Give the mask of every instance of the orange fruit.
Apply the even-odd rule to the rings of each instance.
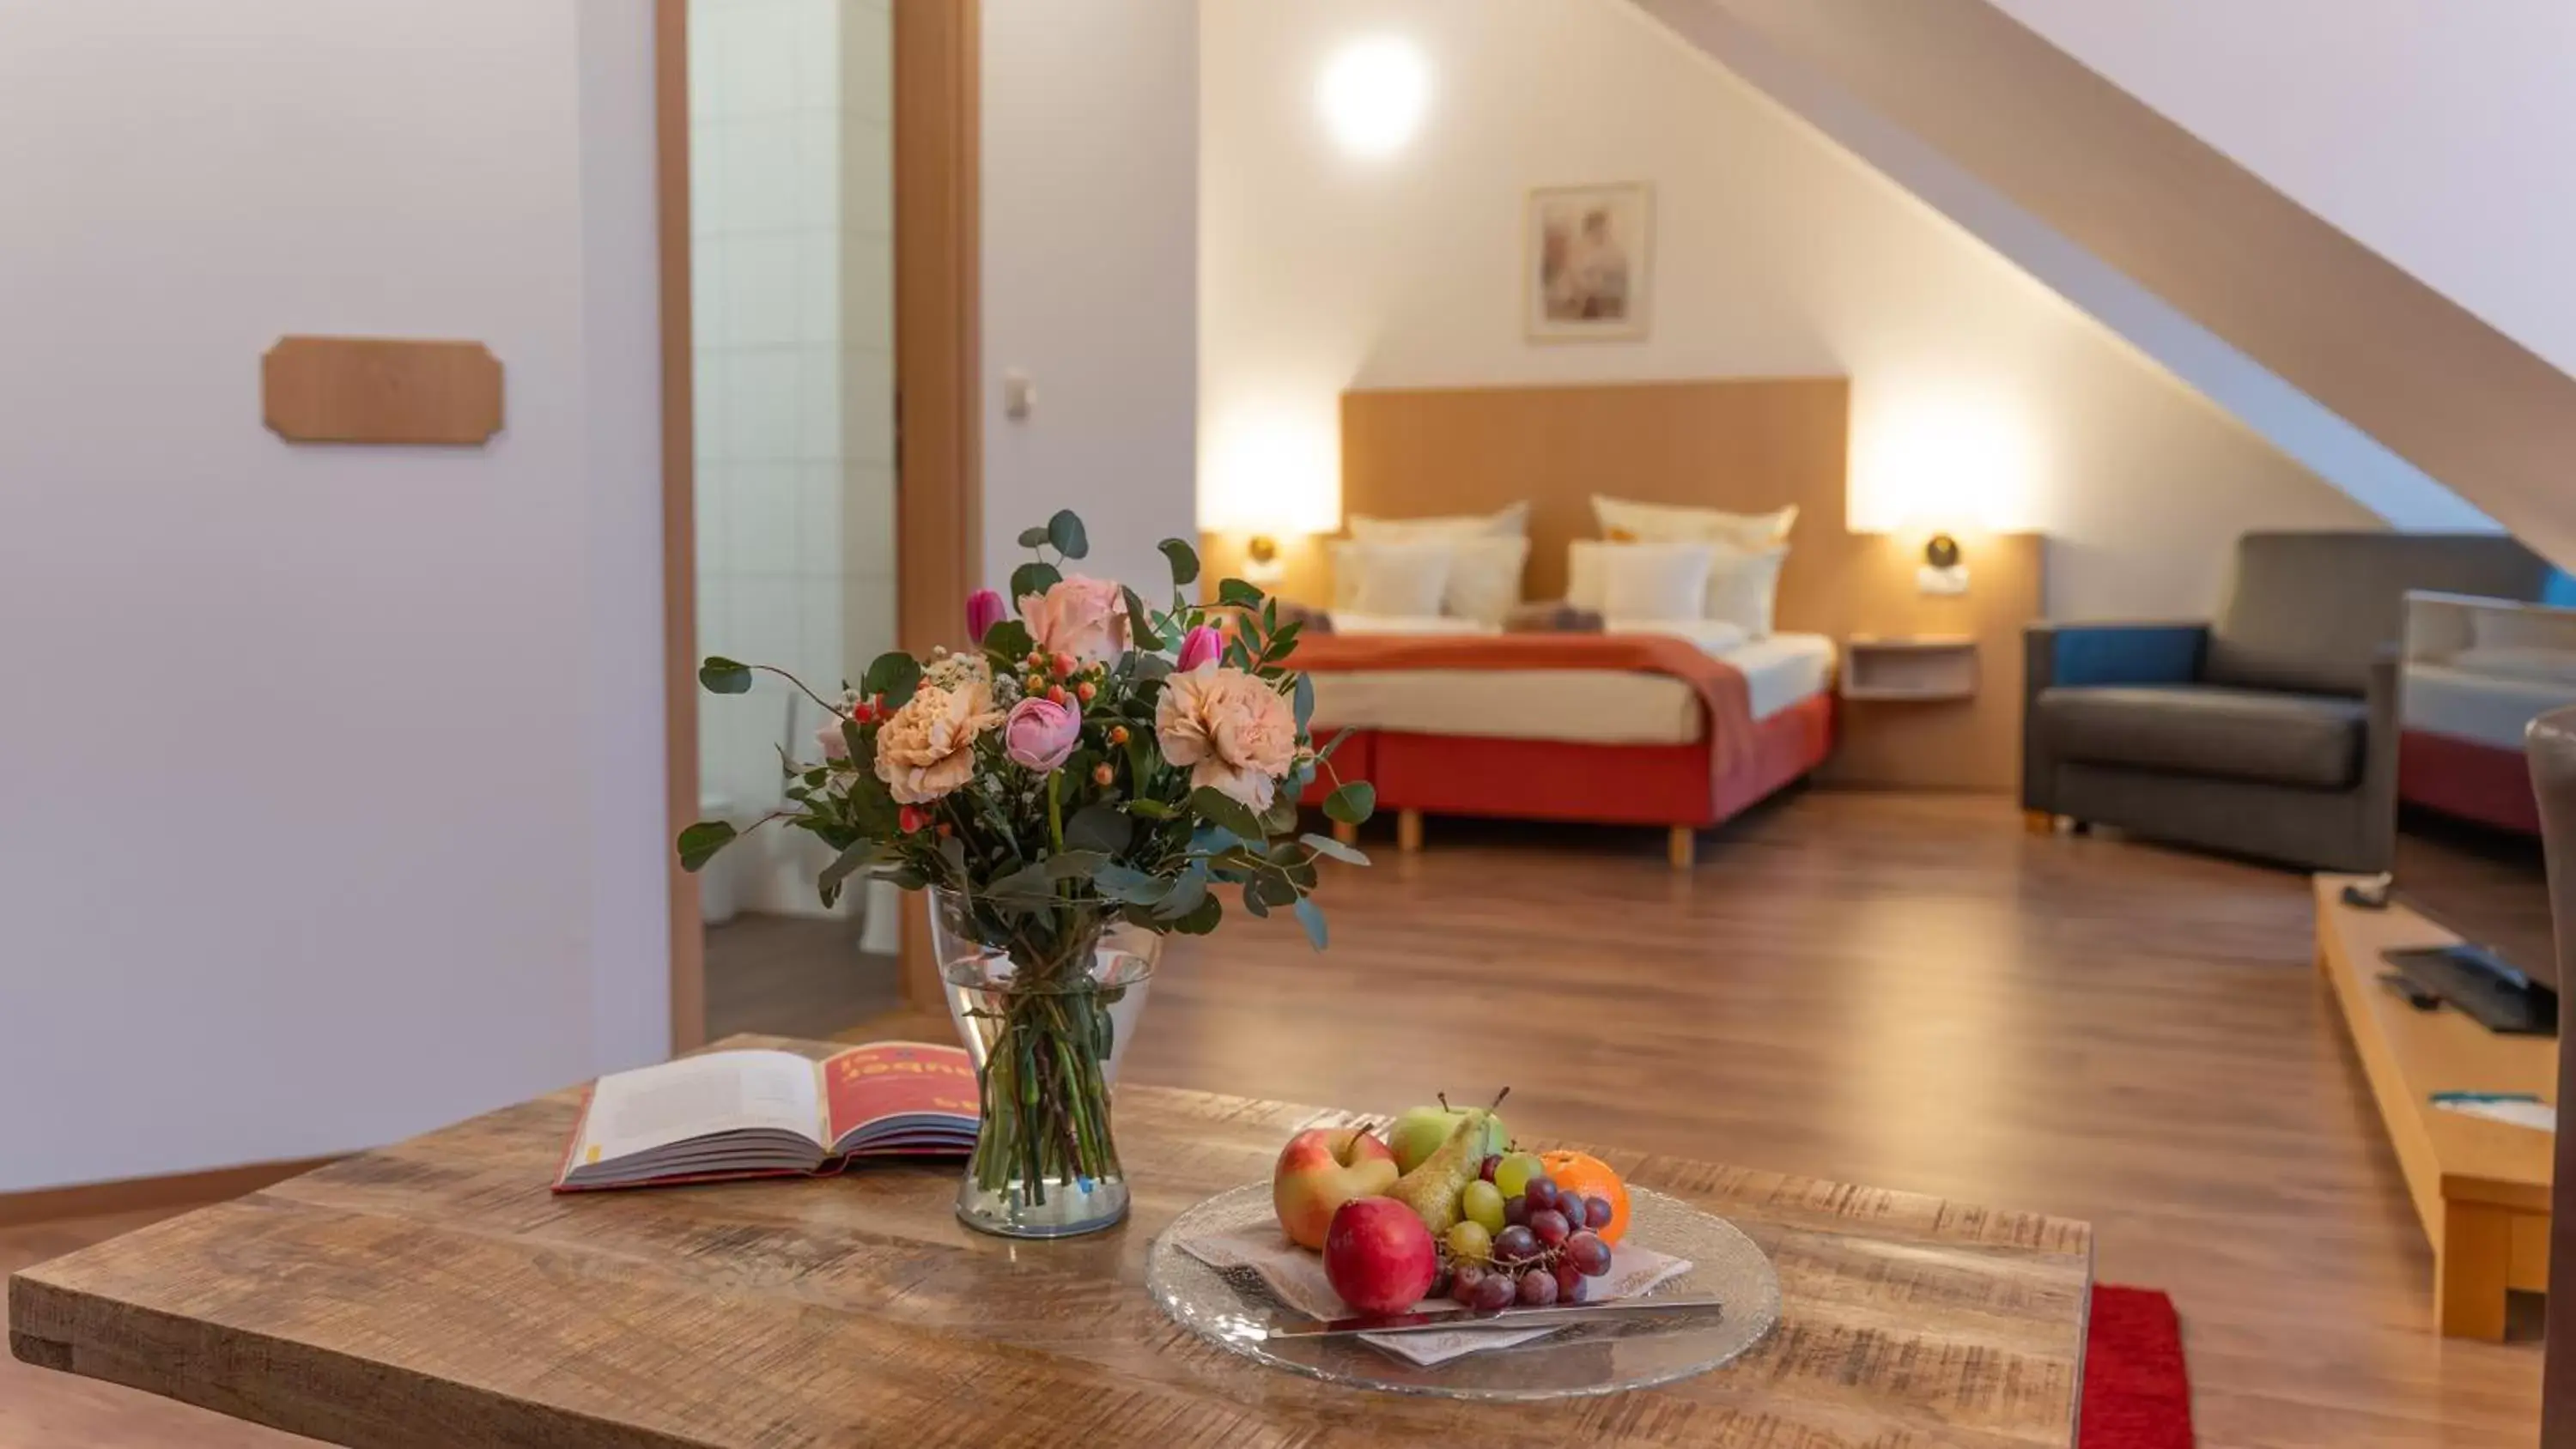
[[[1612,1215],[1608,1225],[1595,1231],[1608,1243],[1617,1244],[1628,1227],[1631,1201],[1619,1175],[1605,1163],[1589,1154],[1570,1150],[1551,1150],[1539,1155],[1549,1177],[1561,1190],[1604,1199],[1612,1205]]]

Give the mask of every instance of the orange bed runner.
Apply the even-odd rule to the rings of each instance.
[[[1290,663],[1309,673],[1440,670],[1590,670],[1661,675],[1686,683],[1702,701],[1718,773],[1730,772],[1747,759],[1754,743],[1746,680],[1739,670],[1683,639],[1666,635],[1590,633],[1524,633],[1495,635],[1310,635],[1302,638]]]

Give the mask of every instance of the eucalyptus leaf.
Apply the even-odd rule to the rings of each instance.
[[[730,695],[747,693],[753,685],[753,671],[748,665],[720,656],[710,656],[704,660],[698,675],[702,687],[712,693]]]
[[[863,835],[882,840],[894,839],[901,831],[901,807],[893,798],[886,784],[870,770],[853,776],[847,790],[851,822]]]
[[[1134,826],[1127,814],[1114,805],[1103,802],[1086,806],[1077,812],[1066,822],[1065,837],[1068,847],[1092,850],[1114,855],[1128,848],[1133,836]]]
[[[1308,729],[1315,702],[1314,687],[1309,676],[1301,674],[1296,677],[1292,692],[1292,701],[1294,718],[1297,729],[1302,732]]]
[[[1300,837],[1300,842],[1322,856],[1353,865],[1366,866],[1371,864],[1369,857],[1358,849],[1328,836],[1309,833]]]
[[[1052,878],[1045,863],[1032,863],[993,881],[983,892],[984,901],[1000,909],[1022,911],[1045,908],[1055,903]]]
[[[1264,651],[1264,661],[1274,664],[1287,658],[1294,652],[1298,640],[1305,626],[1303,620],[1295,620],[1277,629],[1267,641]]]
[[[1339,823],[1356,825],[1367,821],[1374,812],[1376,796],[1373,784],[1365,781],[1354,781],[1343,784],[1328,796],[1323,807],[1327,817]]]
[[[1221,581],[1218,588],[1218,603],[1256,609],[1263,603],[1264,593],[1256,586],[1240,578],[1228,578]]]
[[[1205,935],[1214,931],[1221,922],[1223,911],[1221,899],[1207,894],[1194,909],[1170,921],[1170,929],[1176,933],[1188,935]]]
[[[1043,561],[1034,561],[1020,566],[1013,571],[1009,582],[1010,596],[1015,599],[1044,594],[1062,579],[1061,571],[1054,565]]]
[[[1140,683],[1151,683],[1165,679],[1174,672],[1174,661],[1160,654],[1149,654],[1134,655],[1131,673],[1133,678]]]
[[[882,696],[887,709],[899,708],[910,699],[917,688],[921,677],[921,666],[914,657],[901,651],[890,651],[877,657],[869,666],[862,680],[861,689],[865,695]]]
[[[1252,842],[1264,839],[1265,835],[1259,820],[1248,807],[1211,786],[1201,786],[1192,791],[1189,800],[1191,808],[1203,819],[1243,841]]]
[[[1270,907],[1252,886],[1247,885],[1239,898],[1243,909],[1257,919],[1266,919],[1270,913]]]
[[[1199,575],[1200,563],[1195,549],[1187,542],[1179,538],[1166,538],[1156,545],[1169,562],[1173,584],[1177,587],[1185,586],[1195,581]]]
[[[1211,899],[1209,894],[1210,874],[1202,863],[1195,863],[1174,880],[1155,912],[1159,919],[1178,921],[1200,910],[1203,903]]]
[[[1135,868],[1112,863],[1099,866],[1093,873],[1094,887],[1107,899],[1133,905],[1157,905],[1168,898],[1176,884],[1175,880],[1155,876]]]
[[[1034,649],[1034,642],[1023,621],[1013,619],[1000,622],[986,634],[982,646],[988,657],[1003,661],[1015,670]]]
[[[1069,849],[1049,857],[1041,866],[1048,881],[1089,880],[1100,867],[1108,863],[1107,854],[1094,850],[1077,850]]]
[[[1299,800],[1297,793],[1284,787],[1275,794],[1272,805],[1258,817],[1264,839],[1293,832],[1298,822]]]
[[[1034,549],[1050,543],[1050,530],[1042,525],[1024,529],[1017,535],[1017,542],[1020,547]]]
[[[1255,878],[1246,888],[1245,894],[1247,901],[1257,900],[1265,906],[1288,906],[1300,897],[1300,892],[1295,882],[1283,875],[1265,873]]]
[[[1305,931],[1313,948],[1318,951],[1326,950],[1328,943],[1328,931],[1322,910],[1309,898],[1300,898],[1294,908],[1294,914]]]
[[[1137,649],[1156,650],[1162,648],[1165,642],[1153,620],[1150,609],[1132,588],[1122,586],[1121,592],[1124,605],[1129,617],[1131,642]]]
[[[1065,559],[1080,559],[1086,557],[1088,550],[1087,532],[1080,517],[1070,509],[1058,511],[1049,521],[1046,527],[1048,540]]]
[[[684,870],[693,873],[701,869],[712,857],[737,838],[738,833],[733,825],[724,821],[706,821],[692,824],[679,833],[676,844],[680,863]]]

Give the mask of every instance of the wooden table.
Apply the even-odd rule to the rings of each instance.
[[[1318,1109],[1131,1084],[1117,1098],[1117,1131],[1136,1196],[1124,1229],[1062,1244],[1015,1244],[971,1234],[952,1219],[953,1168],[875,1165],[835,1181],[760,1183],[557,1198],[547,1192],[579,1095],[562,1092],[317,1171],[241,1200],[179,1217],[16,1274],[9,1283],[11,1349],[33,1363],[123,1383],[319,1438],[364,1446],[587,1446],[1020,1445],[1472,1444],[1488,1449],[1616,1440],[1722,1445],[1984,1449],[2073,1443],[2093,1248],[2087,1224],[1660,1157],[1602,1151],[1628,1177],[1730,1216],[1774,1257],[1786,1301],[1767,1342],[1727,1369],[1654,1390],[1550,1405],[1481,1406],[1351,1391],[1267,1370],[1200,1343],[1167,1321],[1141,1285],[1152,1233],[1204,1195],[1266,1176],[1280,1144]],[[824,1045],[739,1037],[730,1043],[829,1052]]]
[[[2376,911],[2345,905],[2339,894],[2356,876],[2318,875],[2314,881],[2318,929],[2317,966],[2335,993],[2420,1218],[2435,1250],[2434,1317],[2444,1334],[2495,1341],[2506,1335],[2508,1289],[2546,1292],[2554,1141],[2550,1133],[2437,1109],[2429,1099],[2434,1092],[2527,1092],[2555,1100],[2558,1043],[2547,1037],[2498,1035],[2453,1008],[2420,1013],[2377,983],[2385,948],[2449,945],[2461,939],[2400,904]]]

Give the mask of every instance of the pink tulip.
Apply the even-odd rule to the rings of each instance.
[[[1185,672],[1215,660],[1221,655],[1223,646],[1219,632],[1210,626],[1202,625],[1191,628],[1186,634],[1178,656],[1177,669]]]
[[[1077,709],[1042,696],[1025,696],[1010,709],[1004,724],[1005,755],[1014,762],[1034,771],[1053,771],[1062,765],[1072,752],[1080,737],[1081,717]]]
[[[966,614],[969,637],[972,642],[980,644],[988,633],[1006,617],[1007,607],[1005,600],[997,591],[990,589],[978,589],[971,594],[966,602]]]

